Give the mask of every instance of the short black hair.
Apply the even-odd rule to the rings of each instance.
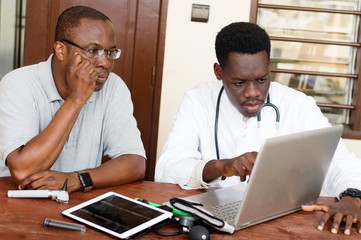
[[[74,35],[74,31],[80,24],[80,19],[86,18],[96,20],[111,21],[107,16],[95,9],[85,6],[73,6],[63,11],[60,15],[57,21],[55,33],[55,42],[60,41],[65,39],[71,41]]]
[[[216,56],[221,67],[224,68],[228,63],[228,59],[229,53],[234,52],[248,54],[255,54],[264,50],[267,52],[268,59],[270,56],[270,51],[271,45],[269,36],[265,30],[256,24],[247,22],[236,22],[230,24],[222,29],[217,35],[215,44],[216,52]]]

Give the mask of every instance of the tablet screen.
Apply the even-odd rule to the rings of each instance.
[[[172,213],[156,208],[135,200],[113,192],[109,192],[86,202],[64,211],[63,214],[70,217],[120,238],[127,238],[172,216]]]

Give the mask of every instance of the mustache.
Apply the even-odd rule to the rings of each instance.
[[[257,98],[252,98],[248,99],[242,103],[241,104],[242,106],[253,105],[262,105],[266,102],[265,101]]]
[[[99,76],[103,77],[107,77],[109,74],[109,72],[107,71],[97,71],[98,75]]]

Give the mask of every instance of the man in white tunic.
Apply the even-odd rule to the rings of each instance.
[[[275,82],[271,82],[270,75],[270,40],[268,35],[263,29],[252,23],[233,23],[222,29],[218,34],[216,40],[216,54],[219,63],[214,63],[214,70],[217,80],[201,84],[186,92],[174,121],[173,129],[169,134],[161,155],[156,166],[155,180],[159,182],[169,182],[178,184],[183,188],[206,188],[210,186],[225,187],[241,183],[246,185],[248,177],[252,170],[259,148],[266,138],[330,126],[327,119],[317,106],[313,98]],[[323,229],[325,222],[332,218],[334,219],[331,231],[337,233],[341,221],[343,217],[347,218],[344,234],[350,234],[353,219],[360,223],[361,215],[361,160],[347,150],[341,140],[340,142],[324,185],[325,191],[331,196],[344,196],[337,205],[325,206],[313,205],[304,207],[304,210],[329,210],[321,219],[319,229]],[[218,139],[219,159],[215,145],[215,123],[217,103],[220,97],[218,124]],[[267,100],[267,95],[273,105],[277,106],[279,113],[279,129],[276,125],[277,112],[271,107],[262,108]],[[261,121],[257,121],[257,117],[262,110]],[[221,181],[222,176],[228,177]]]

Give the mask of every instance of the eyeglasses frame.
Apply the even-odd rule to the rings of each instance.
[[[115,58],[110,58],[109,55],[111,51],[113,51],[114,50],[104,49],[97,49],[99,50],[103,50],[103,51],[101,55],[98,55],[98,57],[94,57],[88,56],[88,53],[89,49],[87,49],[71,41],[66,39],[63,39],[59,42],[64,42],[76,47],[86,52],[87,56],[93,58],[97,58],[101,57],[104,53],[104,52],[108,53],[106,55],[108,59],[114,60],[119,58],[121,54],[121,49],[113,49],[118,53],[120,54]]]

